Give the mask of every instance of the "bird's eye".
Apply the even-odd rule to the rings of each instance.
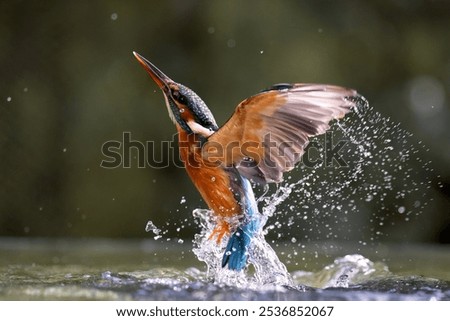
[[[187,101],[186,97],[179,92],[180,91],[175,90],[173,91],[172,92],[172,97],[180,103],[182,104],[186,104],[187,102]]]
[[[187,102],[187,100],[185,96],[180,94],[178,98],[178,101],[183,104],[186,104]]]

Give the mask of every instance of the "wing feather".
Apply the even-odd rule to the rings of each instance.
[[[235,166],[242,175],[258,183],[278,182],[282,181],[284,172],[292,170],[299,161],[306,148],[310,137],[322,134],[329,129],[331,120],[341,118],[361,102],[367,102],[355,90],[331,85],[307,84],[282,84],[274,86],[270,89],[246,99],[238,105],[233,115],[217,132],[210,136],[203,146],[203,157],[208,158],[213,152],[217,161],[217,146],[221,144],[223,153],[219,159],[221,165],[230,166]],[[226,146],[238,146],[232,150]]]

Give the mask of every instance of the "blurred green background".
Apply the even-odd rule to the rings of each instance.
[[[186,226],[180,233],[189,238],[196,229],[192,222],[192,209],[205,206],[183,170],[173,166],[163,169],[137,168],[136,163],[130,168],[105,169],[100,167],[102,143],[111,140],[121,140],[123,132],[130,132],[133,140],[158,142],[172,139],[175,129],[168,118],[162,95],[132,56],[133,49],[148,58],[172,78],[194,89],[212,109],[219,124],[226,121],[241,100],[275,83],[284,82],[314,82],[338,84],[358,89],[383,116],[389,117],[414,135],[414,140],[422,141],[430,150],[419,157],[434,162],[430,196],[433,200],[420,217],[407,224],[397,226],[409,241],[450,242],[450,204],[449,197],[450,167],[449,101],[450,79],[450,1],[414,0],[348,1],[97,1],[24,1],[2,0],[0,7],[0,236],[99,237],[152,237],[144,231],[147,220],[153,220],[157,226],[187,220]],[[177,235],[174,227],[168,234]]]

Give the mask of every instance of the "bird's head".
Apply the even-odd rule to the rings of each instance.
[[[163,92],[169,115],[173,122],[189,134],[194,133],[202,136],[206,138],[216,131],[218,127],[211,112],[203,101],[194,91],[183,85],[175,82],[168,77],[149,61],[134,51],[134,55],[140,63]]]

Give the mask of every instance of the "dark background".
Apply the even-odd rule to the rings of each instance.
[[[192,209],[204,206],[184,171],[173,166],[163,169],[139,168],[133,160],[131,168],[104,169],[100,167],[102,144],[110,140],[121,141],[123,132],[130,132],[133,140],[157,142],[171,140],[175,129],[168,118],[162,95],[130,54],[135,50],[151,60],[172,78],[194,89],[212,109],[219,124],[223,124],[241,100],[275,83],[284,82],[310,82],[331,83],[356,88],[367,97],[374,109],[414,134],[413,140],[422,142],[428,147],[419,157],[432,161],[432,174],[429,193],[430,203],[419,217],[407,224],[399,224],[389,241],[400,239],[408,241],[449,242],[449,227],[450,136],[448,132],[450,75],[450,1],[417,0],[365,1],[7,1],[2,0],[0,7],[0,236],[95,237],[152,237],[143,230],[149,218],[159,226],[168,222],[187,222],[181,233],[190,237],[196,228],[192,223]],[[167,235],[176,235],[174,226]]]

